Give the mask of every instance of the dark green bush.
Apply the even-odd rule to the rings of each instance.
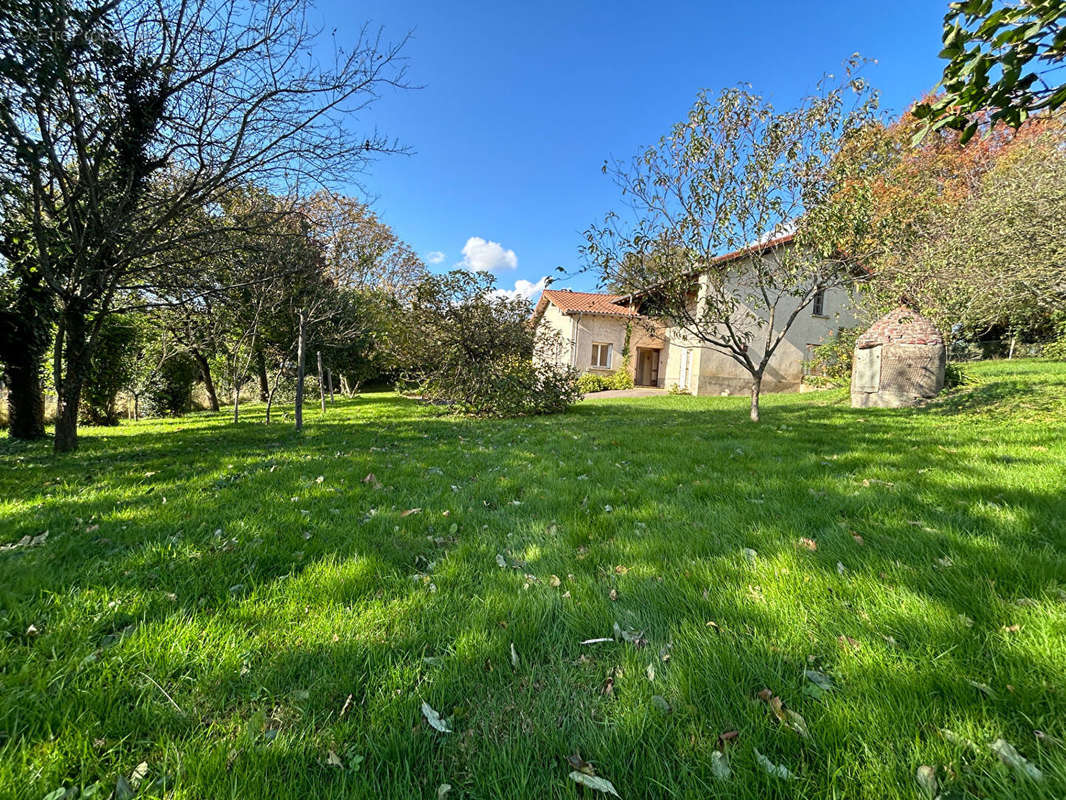
[[[191,408],[191,394],[193,386],[199,375],[199,369],[192,357],[185,353],[177,353],[164,360],[157,373],[152,376],[151,384],[145,389],[143,410],[150,416],[179,416]]]
[[[121,315],[110,315],[103,323],[95,338],[95,344],[82,392],[81,416],[83,421],[96,425],[117,425],[119,421],[116,400],[119,391],[126,387],[133,374],[139,331],[133,321]]]

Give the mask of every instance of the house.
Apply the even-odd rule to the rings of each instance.
[[[557,333],[563,345],[554,355],[557,363],[567,363],[582,372],[607,373],[623,367],[622,353],[628,338],[630,361],[628,368],[637,385],[680,389],[697,395],[749,393],[752,379],[746,369],[727,355],[699,341],[667,320],[655,320],[639,314],[640,297],[545,289],[534,312],[534,323]],[[810,305],[799,313],[769,362],[763,380],[762,391],[799,391],[812,348],[830,338],[838,329],[856,324],[852,293],[846,288],[830,288],[818,294]],[[694,277],[693,301],[705,290],[710,271],[752,255],[751,247],[716,258],[711,267]],[[793,246],[789,235],[757,245],[759,258],[775,258],[777,248]],[[784,297],[778,307],[778,318],[787,318],[801,302],[799,298]],[[736,278],[736,295],[742,296],[742,278]]]
[[[626,352],[630,356],[628,368],[638,386],[662,386],[662,353],[668,344],[656,335],[657,328],[653,322],[643,317],[621,295],[545,289],[542,293],[534,312],[534,323],[556,333],[562,346],[552,355],[556,363],[569,365],[581,371],[607,375],[624,366]]]

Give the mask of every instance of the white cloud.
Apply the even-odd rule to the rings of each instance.
[[[515,281],[514,290],[497,289],[493,291],[494,295],[503,297],[520,298],[531,300],[542,291],[546,288],[549,279],[546,275],[535,283],[522,279]]]
[[[463,257],[462,266],[474,271],[491,271],[503,269],[516,269],[518,261],[517,256],[513,250],[503,248],[498,242],[488,241],[480,237],[470,237],[462,249]]]
[[[429,264],[440,264],[445,260],[446,256],[442,251],[432,251],[426,254],[425,259]]]

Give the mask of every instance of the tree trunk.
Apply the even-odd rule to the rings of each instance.
[[[322,359],[320,351],[316,351],[318,379],[320,395],[320,405],[321,413],[324,414],[326,410],[325,389],[323,367]]]
[[[330,402],[331,404],[335,402],[334,391],[334,387],[332,377],[332,370],[327,368],[327,379],[330,398]]]
[[[262,349],[258,348],[255,355],[257,376],[259,384],[260,396],[260,401],[266,402],[270,393],[268,376],[266,366],[265,356]]]
[[[1008,360],[1012,360],[1015,347],[1016,338],[1016,334],[1012,333],[1010,341],[1008,356]]]
[[[78,448],[78,416],[81,392],[88,369],[89,352],[86,337],[86,321],[84,313],[79,310],[66,310],[63,315],[64,343],[62,358],[62,378],[57,386],[58,406],[55,430],[54,449],[56,453],[72,452]]]
[[[0,362],[6,364],[8,379],[8,434],[11,438],[31,440],[45,437],[42,374],[45,354],[52,339],[52,301],[41,285],[38,273],[31,273],[18,280],[13,304],[0,310]]]
[[[305,356],[304,311],[300,310],[299,315],[297,349],[297,373],[295,407],[295,429],[302,432],[303,420],[302,409],[304,394]]]
[[[41,365],[39,355],[30,348],[18,348],[7,354],[6,365],[9,382],[8,391],[8,433],[11,438],[30,440],[43,438],[45,434],[44,419],[44,399],[40,376]]]
[[[240,384],[238,381],[233,388],[233,421],[235,425],[239,422],[239,411],[240,389]]]
[[[212,377],[209,364],[205,356],[196,348],[193,348],[189,351],[199,367],[204,384],[205,390],[208,397],[210,411],[217,412],[221,409]]]
[[[760,396],[762,375],[760,374],[753,377],[752,381],[751,390],[750,417],[751,421],[755,422],[759,422],[760,418],[759,401]]]

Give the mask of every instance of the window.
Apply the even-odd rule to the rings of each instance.
[[[592,349],[591,366],[594,368],[609,369],[611,365],[612,345],[601,343],[592,343]]]
[[[818,289],[814,296],[812,306],[812,316],[825,316],[824,312],[825,298],[825,289]]]

